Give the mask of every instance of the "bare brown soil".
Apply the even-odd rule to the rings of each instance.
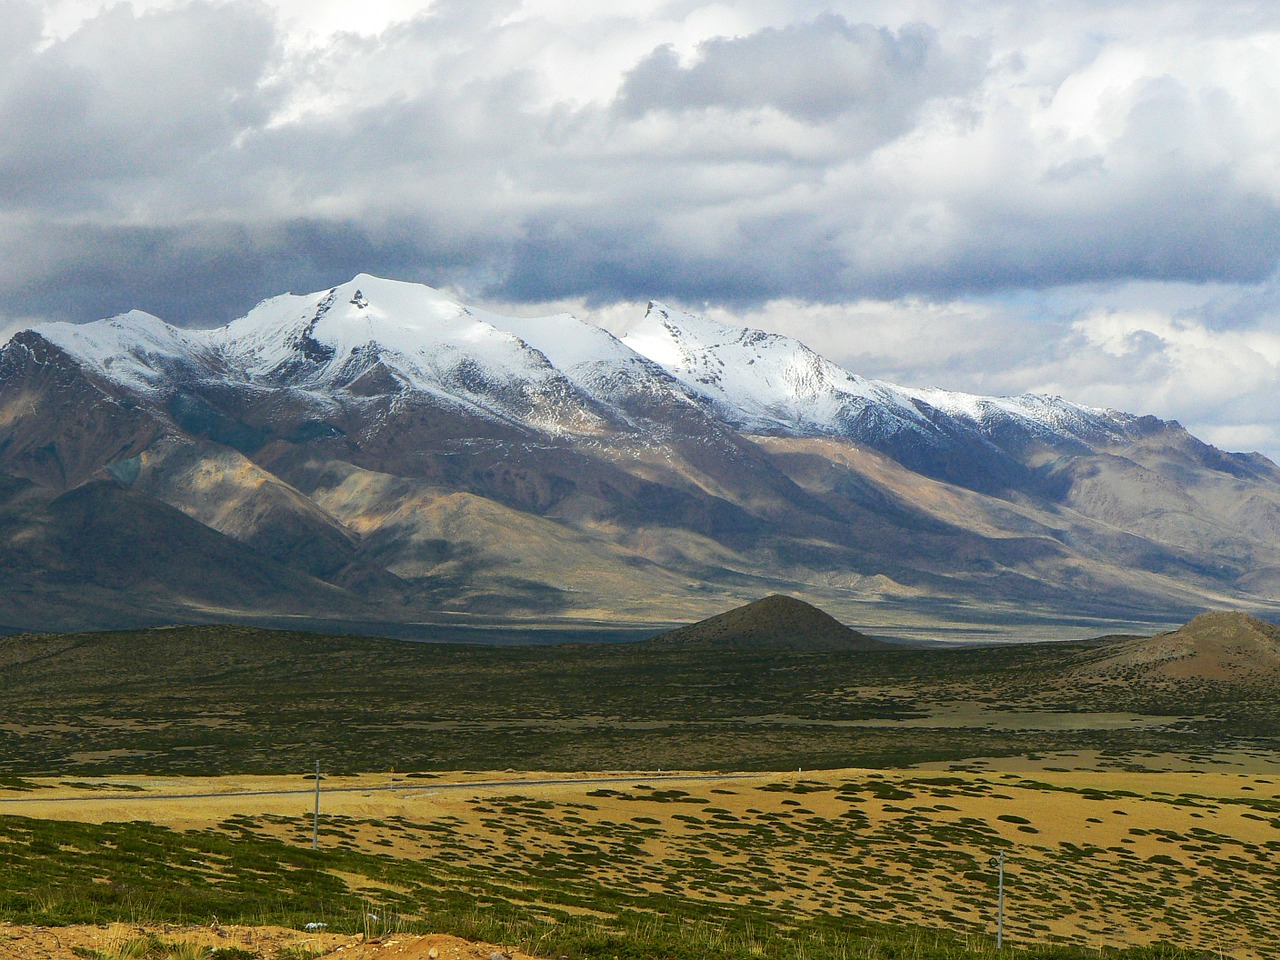
[[[274,927],[203,927],[141,926],[130,924],[114,924],[106,926],[80,925],[61,927],[34,927],[0,923],[0,960],[82,960],[83,954],[77,955],[76,950],[108,953],[118,950],[130,941],[153,934],[167,944],[193,944],[212,947],[236,947],[262,954],[264,958],[275,957],[284,947],[331,951],[352,938],[346,936],[323,933],[309,933]]]
[[[33,927],[0,923],[0,960],[83,960],[84,950],[110,954],[132,940],[152,934],[167,945],[190,944],[213,948],[239,948],[259,955],[265,960],[271,960],[285,950],[315,952],[315,958],[339,957],[345,960],[381,960],[398,957],[407,960],[488,960],[496,954],[495,960],[531,960],[527,955],[505,946],[472,942],[445,935],[394,935],[367,941],[360,935],[305,932],[276,927],[184,927],[113,924],[108,926]]]

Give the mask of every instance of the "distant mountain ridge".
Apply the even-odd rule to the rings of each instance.
[[[318,295],[273,297],[230,325],[212,330],[182,330],[139,311],[91,324],[46,324],[37,333],[101,377],[134,394],[173,394],[184,381],[228,381],[248,388],[289,390],[337,400],[407,391],[426,394],[481,414],[547,433],[589,434],[634,423],[636,408],[690,404],[736,432],[848,439],[901,455],[915,448],[953,455],[967,446],[982,452],[987,472],[997,476],[1012,452],[1036,443],[1059,449],[1132,440],[1157,421],[1115,411],[1090,408],[1054,397],[989,398],[933,389],[911,390],[849,373],[789,337],[721,324],[652,303],[645,318],[621,339],[569,315],[526,319],[505,317],[463,306],[428,287],[363,276]]]
[[[840,437],[875,443],[895,434],[912,433],[924,443],[940,444],[966,432],[986,439],[996,448],[1017,434],[1053,445],[1115,443],[1132,437],[1142,418],[1116,411],[1085,407],[1053,396],[984,397],[935,389],[910,389],[850,373],[790,337],[733,327],[651,303],[644,321],[627,332],[622,342],[657,362],[710,403],[725,421],[747,432]]]
[[[851,374],[792,338],[721,324],[651,303],[646,319],[627,333],[623,342],[656,360],[706,402],[721,420],[747,433],[847,440],[877,449],[910,469],[930,477],[988,493],[1027,486],[1036,479],[1027,459],[1093,451],[1098,447],[1127,443],[1167,426],[1154,418],[1080,405],[1055,396],[985,397],[932,388],[914,389]]]
[[[111,592],[109,571],[64,562],[47,513],[59,495],[93,482],[105,502],[128,495],[135,530],[111,530],[112,509],[103,508],[94,537],[148,536],[145,504],[176,510],[264,566],[240,607],[167,566],[137,571],[149,578],[147,618],[310,610],[318,616],[413,620],[434,611],[674,620],[722,609],[751,596],[796,590],[846,612],[867,603],[923,610],[972,606],[1101,618],[1194,610],[1230,598],[1264,610],[1280,592],[1280,469],[1257,455],[1224,454],[1168,422],[1042,396],[992,398],[898,386],[848,373],[793,339],[694,317],[656,303],[621,339],[569,315],[515,319],[467,307],[428,287],[361,275],[328,291],[271,298],[223,328],[186,331],[139,311],[86,325],[52,323],[18,333],[0,349],[0,473],[35,485],[0,489],[13,590],[0,604],[0,623],[44,629],[96,624],[94,609],[113,609],[113,626],[130,615],[127,595],[89,605],[75,583]]]

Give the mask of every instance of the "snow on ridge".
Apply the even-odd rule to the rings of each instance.
[[[127,353],[143,351],[174,353],[187,353],[188,332],[173,326],[155,316],[140,310],[133,310],[124,314],[90,323],[51,322],[37,325],[34,329],[49,341],[87,361],[104,361]]]
[[[331,289],[303,295],[286,294],[265,300],[243,317],[213,330],[184,330],[138,310],[91,324],[50,323],[36,328],[39,333],[109,379],[149,394],[172,387],[176,379],[205,376],[333,395],[378,363],[406,388],[456,400],[553,432],[599,428],[601,407],[626,420],[628,403],[638,397],[672,403],[699,403],[731,426],[756,432],[867,438],[906,431],[928,438],[959,429],[989,436],[1011,422],[1030,434],[1085,440],[1120,436],[1138,418],[1041,395],[986,397],[931,388],[906,388],[852,374],[792,338],[677,311],[655,301],[622,338],[566,313],[534,318],[506,317],[466,306],[430,286],[361,274]]]
[[[483,349],[484,333],[475,329],[477,322],[467,309],[433,288],[363,275],[328,290],[305,295],[289,294],[264,301],[247,314],[219,330],[224,351],[242,360],[255,374],[265,375],[296,362],[298,351],[313,343],[318,354],[340,363],[358,350],[372,346],[397,357],[415,357],[450,348],[456,351],[463,343]],[[322,380],[326,371],[319,368],[312,372]]]
[[[53,322],[36,325],[34,331],[95,372],[120,385],[150,394],[172,380],[175,370],[196,364],[214,367],[217,363],[205,331],[180,329],[144,311],[134,310],[118,316],[85,324]]]
[[[932,388],[907,388],[854,374],[824,358],[794,338],[723,323],[677,311],[653,301],[644,320],[622,337],[627,345],[653,359],[706,398],[725,417],[742,430],[842,436],[866,442],[908,431],[931,443],[958,432],[978,435],[988,441],[1007,427],[1046,440],[1069,440],[1087,443],[1121,439],[1138,417],[1112,410],[1087,407],[1056,397],[1034,394],[1011,397],[987,397]]]
[[[1002,422],[1013,420],[1036,432],[1063,434],[1085,441],[1102,437],[1121,440],[1125,430],[1139,419],[1134,415],[1111,409],[1086,406],[1052,395],[1031,393],[1014,396],[992,397],[930,388],[898,388],[904,393],[956,419],[969,422],[980,429],[989,429]]]
[[[944,412],[978,421],[1003,413],[1017,416],[1032,417],[1037,415],[1056,416],[1075,411],[1094,416],[1116,416],[1117,411],[1078,404],[1055,395],[1031,393],[1008,396],[987,396],[947,390],[936,387],[917,388],[897,387],[903,392]]]
[[[434,288],[362,275],[327,291],[300,297],[289,296],[267,301],[228,328],[228,351],[239,351],[257,377],[285,371],[308,379],[309,386],[318,387],[365,348],[370,348],[413,389],[465,397],[551,432],[598,430],[600,412],[624,421],[631,419],[624,410],[633,394],[665,395],[674,402],[691,403],[676,380],[605,330],[566,313],[530,318],[504,316],[462,305]],[[298,351],[305,338],[322,361],[305,370],[299,370]],[[493,408],[493,394],[506,391],[509,400]]]
[[[581,320],[571,314],[558,314],[544,317],[524,318],[499,316],[476,311],[478,315],[496,327],[512,334],[543,354],[553,366],[566,373],[579,365],[605,362],[627,364],[641,359],[607,330]]]
[[[431,370],[445,360],[469,352],[478,360],[508,359],[501,355],[515,345],[513,341],[434,288],[377,278],[364,274],[328,290],[305,295],[289,294],[264,301],[247,314],[218,331],[223,350],[246,365],[258,377],[294,368],[304,359],[314,365],[304,376],[319,386],[356,353],[374,350],[412,378],[430,377]]]
[[[869,405],[883,406],[892,418],[914,422],[923,430],[928,423],[913,403],[892,385],[861,377],[841,368],[793,338],[744,327],[736,327],[673,310],[659,303],[651,303],[648,315],[623,338],[623,342],[652,359],[750,429],[790,429],[804,433],[843,433],[843,423]]]
[[[534,318],[493,317],[485,314],[493,323],[512,333],[541,353],[581,391],[611,412],[619,420],[639,428],[638,416],[647,423],[646,429],[652,429],[654,404],[679,407],[701,406],[685,385],[660,365],[635,350],[607,330],[568,314]]]
[[[327,394],[338,393],[365,370],[380,364],[408,390],[463,404],[484,415],[516,421],[549,433],[598,431],[602,423],[567,375],[543,353],[507,328],[509,319],[465,306],[435,288],[362,274],[329,290],[302,296],[289,295],[266,301],[226,328],[226,352],[239,360],[255,377],[280,380]]]

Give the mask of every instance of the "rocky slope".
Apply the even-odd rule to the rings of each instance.
[[[611,618],[689,620],[774,591],[801,592],[848,619],[971,616],[1166,617],[1231,601],[1262,610],[1280,590],[1280,470],[1261,457],[1222,453],[1168,422],[1041,397],[993,398],[905,388],[852,375],[788,338],[718,324],[656,305],[621,339],[569,316],[513,319],[466,307],[429,288],[361,275],[328,291],[272,298],[223,328],[185,331],[138,312],[88,325],[50,324],[18,333],[0,349],[0,476],[1,565],[10,591],[0,608],[0,626],[38,628],[274,614],[327,619],[413,621],[443,612]],[[78,496],[100,504],[92,515],[70,511]]]

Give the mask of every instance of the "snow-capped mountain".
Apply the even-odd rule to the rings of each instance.
[[[981,449],[992,478],[1008,477],[1010,446],[1118,443],[1127,439],[1139,417],[1076,405],[1055,397],[987,398],[933,389],[910,389],[851,374],[790,337],[722,324],[652,303],[643,321],[621,338],[569,315],[531,318],[506,317],[465,306],[429,287],[363,275],[325,292],[274,297],[224,328],[184,331],[140,311],[86,325],[48,324],[36,331],[100,377],[140,396],[163,400],[192,383],[233,383],[247,390],[291,391],[315,401],[352,401],[358,398],[414,395],[545,433],[595,435],[618,429],[641,428],[694,405],[728,428],[750,434],[844,438],[883,450],[924,472],[983,488],[991,486],[971,448]],[[966,463],[966,471],[930,469]]]
[[[1047,611],[1123,611],[1226,595],[1261,602],[1280,590],[1280,471],[1263,459],[1221,453],[1163,421],[1042,396],[994,398],[898,386],[848,372],[791,338],[714,322],[655,304],[621,339],[569,315],[515,319],[468,307],[429,287],[361,275],[328,291],[271,298],[223,328],[187,331],[139,311],[84,326],[53,322],[18,334],[0,349],[0,519],[11,531],[0,568],[50,584],[93,582],[101,589],[63,595],[69,610],[130,609],[120,568],[66,560],[79,528],[90,541],[200,533],[202,565],[227,563],[223,578],[182,577],[138,559],[127,571],[148,584],[163,615],[227,607],[238,569],[257,570],[251,606],[362,618],[415,618],[437,609],[533,611],[664,618],[784,589],[835,606],[873,600],[1013,603]],[[0,626],[29,615],[0,606]],[[36,596],[24,579],[4,595]]]
[[[901,390],[892,385],[860,377],[842,369],[791,338],[748,328],[733,327],[651,303],[644,320],[624,334],[623,342],[638,353],[647,356],[704,398],[720,417],[746,431],[818,436],[849,434],[860,413],[876,410],[886,430],[905,429],[929,435],[933,429],[930,422]]]
[[[36,331],[97,374],[122,388],[153,399],[198,382],[226,382],[252,389],[292,391],[319,401],[412,392],[468,408],[482,415],[514,420],[547,430],[590,430],[599,424],[571,383],[537,350],[488,321],[484,315],[455,303],[431,288],[362,275],[332,290],[305,296],[284,295],[265,301],[243,318],[213,330],[180,330],[140,312],[81,326],[52,323]]]
[[[195,377],[229,377],[235,372],[223,364],[215,346],[200,331],[185,331],[144,312],[135,310],[117,317],[89,324],[51,323],[42,325],[35,331],[41,338],[58,347],[89,370],[127,390],[147,397],[171,390],[174,383]]]
[[[233,384],[248,390],[288,391],[317,402],[349,402],[370,397],[417,396],[548,434],[599,434],[614,428],[650,428],[649,418],[681,407],[701,411],[696,395],[658,365],[633,351],[606,331],[567,314],[532,318],[505,317],[460,304],[426,286],[360,275],[344,285],[310,295],[285,295],[266,300],[245,316],[224,327],[207,330],[182,330],[140,311],[86,325],[51,323],[35,331],[93,374],[141,397],[164,401],[176,391],[201,383]]]
[[[1154,424],[1151,418],[1077,404],[1056,396],[985,397],[933,388],[909,388],[857,375],[842,368],[792,338],[745,327],[730,326],[651,302],[643,320],[626,331],[621,343],[662,367],[726,425],[745,433],[797,437],[829,437],[855,441],[891,455],[900,462],[927,475],[983,490],[997,490],[1009,482],[1026,482],[1026,460],[1037,452],[1082,452],[1132,442]]]
[[[1051,396],[985,397],[936,389],[911,389],[849,373],[792,338],[743,327],[734,327],[651,303],[643,321],[627,331],[622,342],[658,363],[708,403],[718,416],[736,428],[750,433],[845,438],[896,454],[912,467],[953,480],[962,480],[960,475],[949,475],[945,465],[971,459],[975,443],[990,460],[987,471],[1005,477],[1010,457],[1022,457],[1031,445],[1080,448],[1129,441],[1141,418],[1121,412],[1087,407]]]

